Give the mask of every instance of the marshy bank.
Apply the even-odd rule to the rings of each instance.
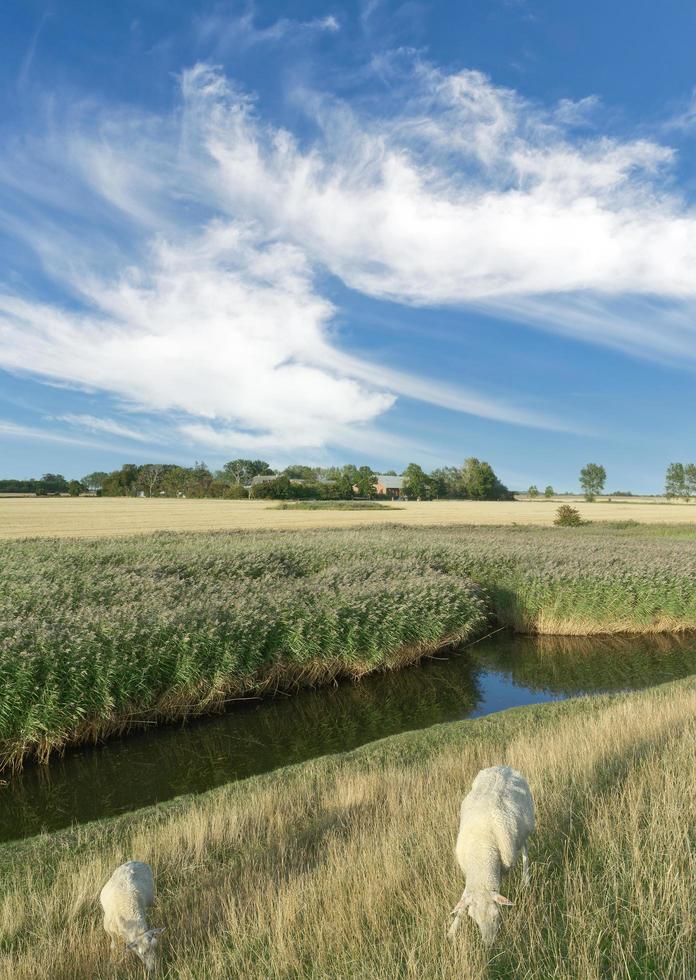
[[[574,529],[516,527],[382,528],[288,532],[159,534],[130,538],[89,540],[49,539],[3,542],[0,548],[0,751],[4,767],[17,769],[28,755],[44,759],[65,745],[94,740],[137,726],[221,710],[235,698],[281,689],[286,690],[403,666],[444,648],[473,639],[502,624],[523,633],[590,635],[599,633],[681,631],[696,628],[696,553],[693,527],[613,527],[596,525]]]
[[[696,856],[693,845],[696,784],[693,747],[696,736],[696,680],[689,679],[635,693],[543,704],[394,736],[343,755],[329,756],[128,815],[0,848],[0,980],[38,980],[44,977],[111,980],[123,975],[124,961],[110,956],[95,900],[102,884],[119,863],[135,856],[153,865],[160,890],[152,923],[166,926],[161,975],[173,980],[237,977],[308,980],[370,978],[542,977],[557,980],[602,977],[689,980],[696,975],[696,933],[692,898]],[[512,900],[496,946],[486,951],[466,922],[456,943],[445,941],[448,913],[463,887],[453,854],[460,800],[478,769],[501,761],[515,766],[528,776],[537,806],[538,832],[531,840],[532,884],[522,891],[517,870],[505,885]]]

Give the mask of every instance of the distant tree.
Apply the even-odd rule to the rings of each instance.
[[[689,463],[684,465],[685,486],[686,492],[691,496],[696,496],[696,464],[692,463]]]
[[[229,484],[242,484],[249,483],[254,476],[261,475],[272,475],[273,471],[268,463],[263,460],[235,459],[224,464],[218,475],[220,479]]]
[[[461,471],[456,467],[444,467],[433,470],[430,476],[433,494],[438,497],[456,497],[462,495],[461,480]]]
[[[124,464],[121,469],[111,472],[103,482],[102,487],[102,493],[106,496],[126,496],[133,495],[136,491],[136,486],[138,477],[139,467],[134,464]]]
[[[343,472],[343,468],[338,466],[332,466],[330,467],[316,467],[315,470],[317,477],[322,477],[327,480],[338,480],[341,476]]]
[[[172,466],[166,470],[163,476],[161,486],[167,496],[174,497],[185,494],[187,485],[189,478],[189,472],[187,468],[179,466]]]
[[[537,485],[530,485],[528,492],[528,496],[533,499],[539,496],[539,491]]]
[[[137,480],[137,488],[145,491],[150,498],[154,493],[160,489],[165,470],[163,465],[159,464],[146,464],[140,467]]]
[[[210,495],[210,490],[214,480],[212,473],[203,461],[196,461],[193,466],[186,472],[188,473],[185,492],[187,496],[198,498],[202,498]]]
[[[271,480],[254,485],[251,489],[251,496],[256,499],[290,499],[294,496],[293,489],[293,485],[290,480],[286,475],[282,474]]]
[[[67,486],[67,482],[65,478],[60,474],[46,473],[41,478],[42,482],[49,484],[57,484],[61,486]]]
[[[687,496],[687,484],[684,464],[675,462],[668,465],[666,473],[665,486],[665,495],[670,498]]]
[[[249,495],[247,490],[241,483],[234,483],[230,484],[222,483],[223,489],[221,495],[224,499],[247,499]]]
[[[384,470],[383,472],[382,470],[382,475],[396,476],[397,474],[395,470]]]
[[[414,463],[410,463],[402,474],[404,478],[404,493],[410,497],[429,498],[431,495],[432,481],[418,464]]]
[[[85,489],[83,485],[80,481],[72,479],[68,482],[67,491],[70,496],[79,496]]]
[[[344,467],[335,478],[332,494],[337,499],[351,499],[354,493],[353,488],[356,484],[357,474],[357,468],[355,474],[349,471],[350,467]]]
[[[544,492],[544,495],[546,498],[550,498],[554,496],[554,490],[552,486],[551,485],[547,485]]]
[[[81,482],[87,489],[94,490],[101,490],[105,481],[109,475],[107,472],[100,471],[96,471],[83,477]]]
[[[373,497],[376,495],[376,475],[369,466],[361,466],[357,471],[355,482],[355,486],[357,486],[357,492],[360,496]]]
[[[37,492],[50,493],[65,493],[68,489],[68,484],[65,478],[60,474],[47,473],[42,476],[40,481],[37,481]]]
[[[580,471],[580,484],[585,496],[586,500],[590,501],[594,500],[597,494],[600,494],[604,487],[606,479],[606,473],[605,468],[601,465],[593,463],[589,463]]]
[[[461,473],[461,486],[464,496],[471,499],[486,500],[509,499],[510,493],[497,477],[489,463],[479,460],[473,456],[465,460]]]
[[[290,479],[299,479],[312,481],[316,481],[316,472],[314,468],[308,466],[297,464],[286,467],[282,473]]]

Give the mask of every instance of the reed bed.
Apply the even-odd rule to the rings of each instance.
[[[127,539],[17,541],[0,543],[0,765],[17,768],[29,754],[44,759],[64,745],[117,733],[130,726],[222,709],[231,699],[265,691],[326,682],[338,676],[358,677],[368,671],[393,668],[484,633],[492,620],[520,631],[565,634],[672,631],[696,628],[696,553],[689,537],[650,534],[642,529],[547,529],[459,527],[436,529],[391,528],[325,531],[185,534],[165,533]]]
[[[151,924],[166,925],[159,976],[168,980],[213,980],[235,977],[263,980],[394,980],[484,978],[525,980],[692,979],[696,974],[696,933],[692,896],[695,867],[696,776],[693,749],[696,732],[696,681],[689,679],[638,693],[534,706],[393,737],[341,756],[327,757],[123,817],[7,846],[0,853],[0,980],[105,980],[142,975],[133,955],[110,954],[97,903],[98,891],[115,866],[132,857],[152,863],[160,889]],[[480,767],[507,762],[527,774],[536,801],[538,832],[531,840],[532,884],[525,891],[516,870],[504,886],[512,901],[495,946],[486,951],[468,918],[453,945],[445,939],[449,911],[461,893],[462,881],[453,853],[460,801]]]

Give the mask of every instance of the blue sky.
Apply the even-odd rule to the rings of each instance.
[[[573,490],[584,462],[604,463],[610,490],[658,491],[668,461],[696,459],[693,423],[696,406],[696,8],[688,2],[545,3],[534,0],[483,0],[477,3],[201,3],[166,0],[105,4],[25,1],[2,5],[0,22],[0,476],[33,476],[51,470],[73,476],[130,462],[206,460],[213,467],[237,455],[322,464],[350,461],[399,470],[414,459],[429,469],[474,455],[488,459],[509,486],[546,485]]]

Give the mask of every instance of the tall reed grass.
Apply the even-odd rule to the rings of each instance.
[[[65,744],[118,732],[131,725],[219,709],[231,699],[253,692],[324,682],[340,675],[354,676],[411,662],[445,645],[481,635],[491,617],[522,632],[581,634],[625,631],[648,632],[696,628],[696,553],[689,539],[604,529],[461,528],[421,529],[387,527],[378,529],[240,533],[162,534],[119,540],[37,540],[0,543],[0,766],[18,766],[27,754],[44,758]]]
[[[696,930],[694,913],[696,780],[693,746],[696,738],[696,681],[692,678],[639,693],[540,705],[396,736],[341,756],[326,757],[131,815],[7,846],[0,853],[0,980],[108,980],[139,975],[138,963],[121,952],[112,957],[96,903],[100,887],[116,865],[132,857],[153,864],[160,893],[151,922],[165,927],[160,976],[169,980],[369,980],[460,980],[465,977],[529,980],[691,980],[696,974]],[[504,886],[513,901],[493,949],[482,947],[475,927],[466,919],[455,945],[445,939],[449,911],[461,893],[462,880],[453,854],[460,801],[480,767],[507,762],[527,774],[536,800],[538,832],[531,840],[532,886],[522,890],[518,870]]]

